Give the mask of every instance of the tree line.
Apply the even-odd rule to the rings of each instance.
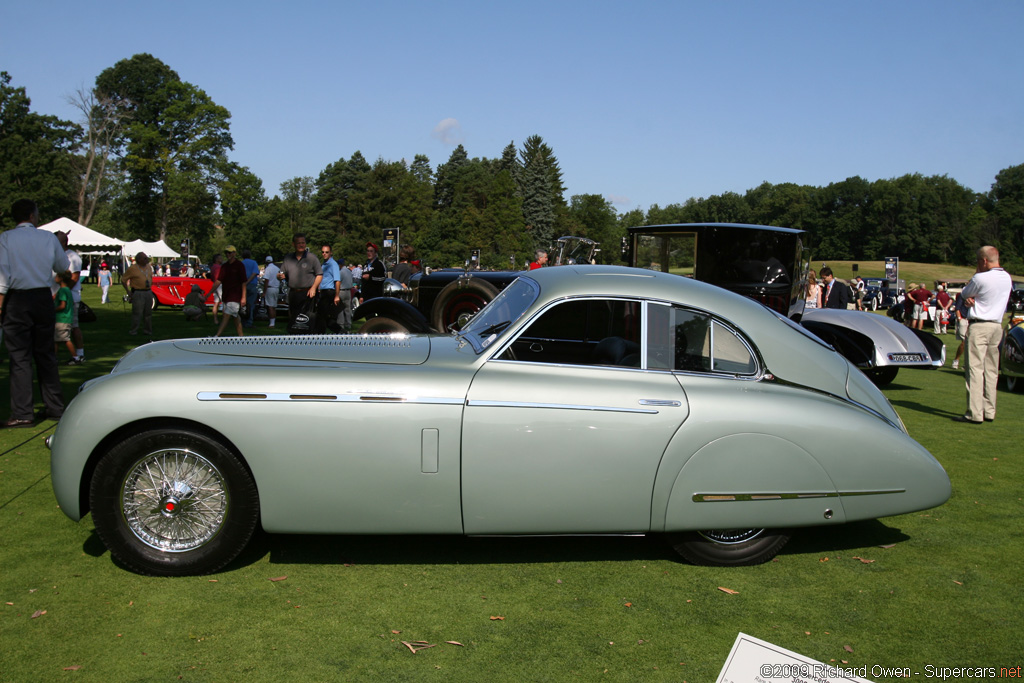
[[[365,241],[379,242],[384,228],[401,228],[403,243],[413,244],[424,263],[437,267],[461,264],[471,249],[479,248],[484,268],[521,268],[537,248],[549,249],[560,235],[581,235],[601,242],[600,263],[620,263],[619,239],[634,225],[698,222],[731,222],[776,225],[808,230],[815,260],[880,260],[886,256],[931,263],[974,264],[974,252],[982,243],[998,246],[1009,272],[1024,274],[1024,164],[1000,170],[989,192],[977,193],[948,177],[911,174],[872,182],[856,176],[824,187],[766,182],[742,194],[731,192],[620,213],[600,194],[578,194],[566,199],[561,168],[552,148],[538,134],[507,146],[494,158],[471,158],[461,144],[436,168],[428,157],[417,153],[411,161],[367,160],[360,151],[331,163],[315,176],[289,178],[270,198],[255,173],[231,160],[230,112],[153,55],[137,54],[100,72],[93,87],[68,97],[82,117],[74,122],[32,112],[25,87],[13,87],[11,75],[0,71],[0,220],[9,229],[11,203],[21,197],[35,198],[50,219],[63,215],[119,239],[163,240],[174,249],[185,239],[204,260],[230,243],[279,258],[290,249],[292,234],[304,231],[312,244],[329,243],[340,256],[361,255]]]

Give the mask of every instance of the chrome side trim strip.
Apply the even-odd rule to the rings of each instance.
[[[470,407],[494,407],[517,408],[538,408],[564,410],[646,414],[658,414],[658,410],[609,406],[598,406],[567,404],[539,403],[529,402],[516,402],[481,400],[469,400],[466,405]]]
[[[375,394],[370,392],[335,395],[325,395],[301,393],[287,393],[225,392],[206,391],[197,393],[197,399],[201,401],[234,401],[249,402],[258,401],[281,402],[316,402],[337,403],[360,402],[386,402],[434,405],[463,405],[464,401],[463,397],[429,397],[401,394]]]
[[[906,489],[888,489],[884,490],[811,492],[795,493],[732,493],[728,494],[714,493],[697,493],[693,495],[692,501],[697,503],[710,502],[729,502],[775,500],[785,500],[823,498],[835,498],[859,496],[905,493]]]

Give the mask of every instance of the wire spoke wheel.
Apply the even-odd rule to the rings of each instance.
[[[125,522],[138,539],[152,548],[172,552],[192,550],[205,544],[222,529],[229,502],[224,476],[210,461],[188,450],[165,449],[146,455],[128,472],[121,490],[121,507]]]

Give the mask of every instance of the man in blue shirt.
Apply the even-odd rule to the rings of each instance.
[[[252,328],[253,324],[258,294],[259,268],[258,264],[252,257],[250,249],[243,249],[242,254],[242,263],[245,267],[246,281],[246,286],[247,315],[243,326]]]
[[[337,307],[340,302],[340,272],[338,264],[332,257],[332,247],[325,243],[321,248],[321,254],[323,259],[322,270],[322,279],[320,283],[317,308],[316,333],[323,334],[329,329],[333,332],[338,332],[337,315]]]

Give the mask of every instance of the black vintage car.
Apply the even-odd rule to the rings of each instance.
[[[353,315],[354,320],[366,319],[360,332],[367,333],[409,332],[414,333],[443,332],[460,328],[503,289],[520,275],[522,271],[492,271],[474,270],[472,261],[467,261],[465,268],[430,270],[413,275],[407,289],[395,280],[389,279],[385,286],[385,296],[368,300],[356,309]],[[558,239],[555,265],[583,263],[590,263],[598,243],[586,238],[566,236]]]
[[[1012,313],[1015,312],[1024,312],[1024,282],[1014,282],[1007,304],[1007,311]]]

